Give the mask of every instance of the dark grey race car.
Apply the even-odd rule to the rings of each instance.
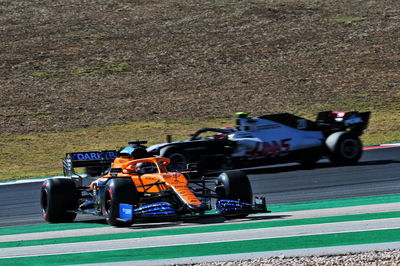
[[[171,170],[185,170],[189,163],[197,163],[199,171],[217,171],[229,169],[266,165],[279,163],[298,162],[305,166],[310,167],[323,157],[327,157],[334,163],[340,165],[353,164],[359,161],[362,154],[362,144],[359,138],[368,124],[370,112],[340,111],[325,111],[318,114],[316,121],[312,121],[288,113],[267,115],[252,118],[246,113],[238,113],[235,127],[227,128],[203,128],[194,133],[188,140],[164,143],[151,146],[146,150],[152,155],[166,157],[171,160]]]

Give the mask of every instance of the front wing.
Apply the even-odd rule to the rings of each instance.
[[[136,219],[166,218],[174,218],[181,217],[171,204],[166,202],[159,202],[146,205],[136,208],[132,205],[123,203],[119,204],[119,216],[118,220],[125,221],[132,221]],[[263,213],[270,212],[267,210],[265,198],[261,197],[256,197],[254,204],[250,204],[242,202],[237,200],[225,199],[221,199],[217,200],[216,205],[216,214],[229,217],[230,216],[245,215],[253,213]]]

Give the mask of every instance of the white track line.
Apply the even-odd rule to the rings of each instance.
[[[199,224],[195,222],[166,222],[164,227],[161,223],[146,223],[142,229],[140,224],[134,224],[130,227],[126,228],[109,227],[105,229],[96,227],[92,228],[76,229],[58,231],[54,231],[31,233],[4,235],[0,235],[0,243],[5,242],[34,240],[60,238],[84,236],[89,236],[118,233],[139,232],[174,229],[181,228],[197,228],[213,226],[218,230],[218,226],[239,224],[277,221],[323,217],[340,216],[360,214],[371,213],[389,212],[400,211],[400,203],[385,203],[383,204],[377,204],[335,208],[285,212],[266,214],[260,214],[252,215],[248,218],[233,220],[229,220],[222,222],[217,222],[205,225]],[[261,217],[259,216],[265,217],[261,220],[257,219],[252,221],[252,218]],[[274,219],[267,216],[277,216]]]
[[[6,258],[32,256],[39,256],[59,254],[70,254],[90,252],[96,252],[117,250],[136,249],[159,247],[202,244],[219,243],[224,242],[253,240],[270,239],[286,237],[292,237],[331,234],[342,233],[363,232],[375,230],[400,229],[400,218],[392,218],[388,219],[384,219],[361,221],[356,221],[322,224],[290,226],[242,230],[187,234],[182,235],[149,237],[141,238],[109,240],[47,245],[9,248],[3,248],[1,253],[0,258]]]
[[[0,186],[13,185],[23,184],[32,183],[37,183],[42,182],[48,179],[55,178],[64,178],[64,176],[52,176],[50,177],[37,178],[29,179],[25,179],[17,180],[2,182],[1,181]]]

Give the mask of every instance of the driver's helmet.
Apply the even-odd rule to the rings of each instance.
[[[214,139],[225,139],[227,138],[229,134],[231,134],[235,132],[235,129],[232,127],[226,126],[228,127],[225,127],[221,128],[227,131],[223,133],[219,133],[215,135],[214,134]]]
[[[138,163],[136,166],[136,171],[140,174],[155,173],[157,172],[157,168],[156,167],[153,163],[148,162],[144,162],[142,163]]]
[[[228,132],[233,133],[237,130],[234,129],[234,127],[228,126],[222,128],[228,131]]]

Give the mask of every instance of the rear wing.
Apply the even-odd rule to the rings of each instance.
[[[117,150],[104,150],[100,152],[84,152],[66,153],[66,156],[63,160],[63,164],[64,176],[68,177],[79,176],[75,171],[75,168],[85,168],[86,175],[93,176],[99,176],[110,167],[112,163],[117,156]]]
[[[319,128],[330,131],[330,132],[335,131],[350,131],[359,135],[362,135],[363,131],[367,128],[369,121],[370,116],[370,112],[343,111],[325,111],[324,112],[320,112],[317,116],[316,122]]]

